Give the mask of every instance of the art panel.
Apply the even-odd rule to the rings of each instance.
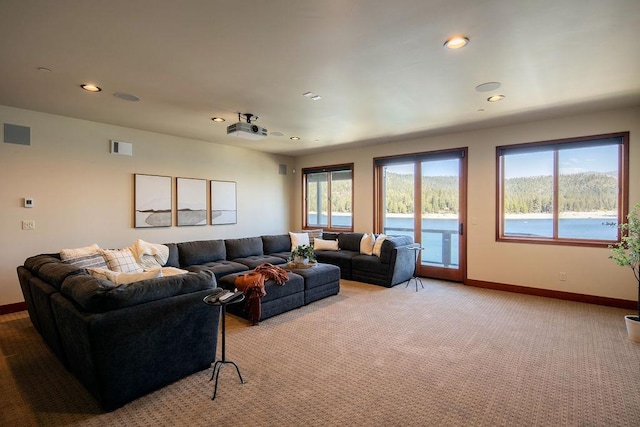
[[[207,225],[206,186],[207,181],[204,179],[182,178],[178,177],[176,180],[177,204],[177,226],[184,226]]]
[[[139,174],[134,174],[134,225],[136,228],[157,227],[170,227],[172,224],[173,211],[172,206],[172,179],[168,176],[162,176]]]
[[[211,225],[233,224],[237,224],[237,195],[236,182],[222,181],[211,181],[210,185],[211,201]]]

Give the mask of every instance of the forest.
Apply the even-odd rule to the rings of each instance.
[[[617,178],[611,174],[591,172],[561,175],[559,182],[559,211],[566,212],[610,211],[617,209]],[[553,209],[552,176],[536,176],[530,177],[513,178],[505,180],[505,213],[551,213]],[[422,177],[423,199],[422,214],[445,214],[458,212],[458,178],[453,176]],[[403,174],[387,173],[385,193],[387,213],[413,213],[414,208],[413,189],[413,174]],[[351,212],[351,180],[332,182],[332,212]],[[315,186],[310,186],[310,200],[315,200]]]

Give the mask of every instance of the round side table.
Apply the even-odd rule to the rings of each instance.
[[[215,378],[215,384],[212,399],[213,401],[217,395],[218,381],[220,371],[223,365],[230,364],[234,366],[241,382],[241,384],[245,384],[240,372],[239,368],[235,362],[226,359],[226,306],[244,301],[245,297],[243,294],[241,297],[228,302],[224,302],[218,301],[217,297],[220,294],[213,294],[205,297],[202,301],[206,304],[215,307],[221,307],[222,327],[221,333],[222,337],[222,359],[215,361],[212,374],[210,381]]]

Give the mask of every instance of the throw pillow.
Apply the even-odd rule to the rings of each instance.
[[[126,248],[127,249],[115,250],[102,250],[102,254],[106,260],[108,268],[113,271],[129,273],[138,273],[143,272],[143,268],[138,264],[130,249]]]
[[[373,255],[380,257],[382,244],[387,237],[385,234],[381,234],[376,238],[375,243],[373,250]]]
[[[140,239],[139,238],[131,248],[137,262],[141,266],[145,269],[148,269],[161,267],[166,264],[169,256],[169,249],[167,245],[146,242]]]
[[[60,257],[63,262],[81,268],[108,268],[105,260],[100,252],[100,248],[96,243],[85,247],[70,249],[62,249],[60,252]]]
[[[364,233],[364,234],[361,240],[360,247],[360,253],[363,254],[368,255],[372,255],[373,253],[374,246],[376,241],[375,235],[372,233]]]
[[[310,229],[306,230],[303,230],[299,232],[308,234],[309,238],[309,244],[312,245],[314,244],[314,240],[317,238],[322,238],[323,230],[324,229]]]
[[[132,273],[118,272],[105,269],[88,269],[91,275],[97,278],[102,278],[111,281],[117,286],[128,284],[139,281],[163,276],[162,268],[156,268],[150,270],[138,273]]]
[[[314,238],[314,250],[328,250],[335,251],[339,250],[338,244],[338,240],[326,240],[318,238]]]
[[[308,233],[299,233],[289,232],[289,233],[291,240],[291,244],[292,244],[291,248],[292,252],[297,246],[309,245],[310,244],[309,239],[309,237]]]

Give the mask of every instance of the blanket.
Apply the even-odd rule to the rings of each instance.
[[[249,321],[255,326],[259,321],[261,316],[261,298],[266,295],[265,286],[265,281],[271,279],[281,286],[289,279],[286,271],[279,267],[268,263],[262,263],[255,268],[252,272],[237,276],[234,282],[236,288],[245,294],[245,309]]]

